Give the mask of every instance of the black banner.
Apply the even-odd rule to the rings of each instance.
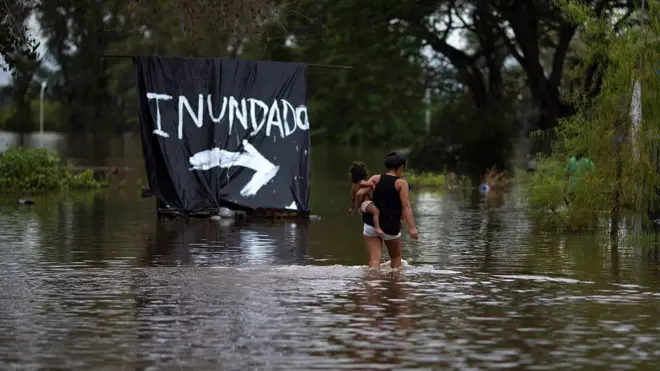
[[[297,63],[172,57],[135,57],[134,65],[140,99],[140,118],[143,153],[150,188],[154,195],[171,208],[187,212],[211,211],[232,204],[250,208],[286,209],[309,212],[310,137],[306,93],[306,65]]]

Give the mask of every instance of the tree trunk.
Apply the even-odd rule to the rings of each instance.
[[[626,132],[626,121],[619,118],[615,124],[616,125],[615,130],[616,136],[614,149],[616,165],[615,176],[615,188],[614,188],[611,213],[610,230],[610,239],[614,245],[618,240],[620,212],[621,198],[622,186],[621,181],[622,177],[623,165],[622,153],[623,149],[623,138]]]
[[[32,86],[32,80],[37,66],[29,61],[22,61],[16,68],[14,75],[14,82],[12,88],[12,99],[15,106],[16,110],[10,122],[9,130],[21,133],[28,132],[33,129],[31,112],[30,89]]]

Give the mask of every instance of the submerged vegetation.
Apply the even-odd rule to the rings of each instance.
[[[95,179],[93,171],[88,169],[79,173],[75,173],[69,164],[62,160],[59,155],[52,153],[45,149],[18,147],[11,147],[0,155],[0,190],[7,192],[31,192],[50,191],[60,189],[97,189],[105,185],[104,181]]]
[[[561,121],[555,132],[557,136],[551,156],[542,156],[537,159],[537,171],[531,175],[520,175],[530,213],[545,224],[571,231],[594,230],[603,225],[603,215],[609,215],[609,227],[612,237],[617,236],[622,213],[624,209],[645,219],[648,211],[658,209],[658,196],[660,160],[659,155],[660,119],[658,115],[660,83],[657,69],[660,58],[660,40],[656,37],[660,31],[660,1],[647,1],[647,9],[635,13],[626,27],[619,28],[607,19],[599,17],[578,2],[564,0],[562,5],[564,10],[580,27],[581,38],[585,40],[578,51],[581,62],[573,68],[581,71],[592,70],[591,79],[602,81],[596,91],[582,90],[568,97],[576,110],[575,114]],[[581,152],[595,164],[595,170],[569,182],[566,167],[570,158]],[[636,107],[635,98],[637,86],[641,86],[641,113]]]
[[[443,173],[407,171],[405,178],[412,187],[429,187],[443,188],[466,187],[471,187],[472,185],[471,180],[465,176],[458,176],[453,173],[441,174]]]

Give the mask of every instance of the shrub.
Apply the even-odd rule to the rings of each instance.
[[[87,169],[77,174],[69,172],[68,184],[69,188],[76,189],[96,189],[102,187],[106,183],[103,181],[95,180],[94,173],[91,169]]]
[[[591,81],[586,71],[596,71],[592,86],[587,84],[565,97],[575,111],[574,115],[562,119],[556,129],[557,140],[551,157],[540,159],[537,164],[539,171],[527,179],[527,201],[531,213],[542,217],[543,222],[561,222],[566,228],[574,231],[599,228],[599,220],[610,213],[610,235],[615,240],[624,208],[633,216],[645,219],[647,210],[658,210],[660,206],[660,150],[657,139],[660,135],[660,116],[657,109],[660,98],[660,80],[657,73],[657,62],[660,58],[660,40],[656,36],[660,30],[660,0],[649,0],[644,11],[633,14],[629,22],[620,28],[606,16],[595,14],[586,3],[576,0],[561,0],[560,4],[566,15],[578,25],[581,48],[574,50],[580,62],[570,71],[586,82]],[[571,202],[562,201],[567,195],[563,170],[566,160],[579,152],[585,152],[587,157],[595,162],[596,170],[593,176],[584,176],[575,188]],[[641,119],[638,125],[638,135],[634,134],[633,120],[630,115],[634,87],[638,82],[641,87]]]
[[[441,187],[446,185],[446,180],[444,174],[422,172],[420,173],[413,172],[409,172],[405,177],[409,184],[420,187]]]
[[[603,178],[590,174],[583,175],[577,183],[569,191],[565,173],[565,163],[552,157],[538,161],[537,171],[531,174],[519,172],[516,177],[517,181],[523,185],[523,198],[525,199],[530,216],[540,221],[545,227],[561,228],[573,231],[594,229],[598,226],[600,214],[607,209],[611,195],[606,184],[603,184]],[[600,209],[592,205],[601,205]]]
[[[448,186],[446,176],[440,173],[407,171],[407,174],[404,176],[410,185],[420,187],[443,187]],[[464,176],[460,176],[458,180],[462,186],[471,187],[471,182],[469,178]]]
[[[9,147],[0,157],[0,189],[7,192],[18,191],[48,191],[63,188],[72,188],[81,189],[100,188],[105,182],[95,180],[92,170],[87,170],[79,174],[74,174],[69,165],[61,160],[60,156],[45,149],[18,147]]]

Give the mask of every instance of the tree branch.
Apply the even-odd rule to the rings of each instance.
[[[469,55],[462,51],[448,44],[445,39],[440,38],[426,27],[415,23],[410,23],[418,35],[423,39],[437,52],[445,56],[456,68],[463,77],[466,83],[469,87],[474,100],[477,106],[485,105],[488,93],[486,88],[483,74],[475,62],[479,59],[479,53],[473,55]]]
[[[463,18],[458,10],[454,9],[455,15],[459,20],[463,26],[463,28],[476,33],[476,28],[472,26]],[[451,13],[450,16],[451,18]]]
[[[549,79],[550,87],[553,91],[559,87],[563,73],[566,56],[569,49],[570,43],[573,38],[577,28],[575,25],[567,22],[563,22],[560,27],[558,40],[553,57],[552,68]]]
[[[617,21],[613,26],[614,32],[618,32],[621,28],[630,18],[634,11],[634,9],[633,8],[629,8],[627,12],[622,16],[622,18]]]

